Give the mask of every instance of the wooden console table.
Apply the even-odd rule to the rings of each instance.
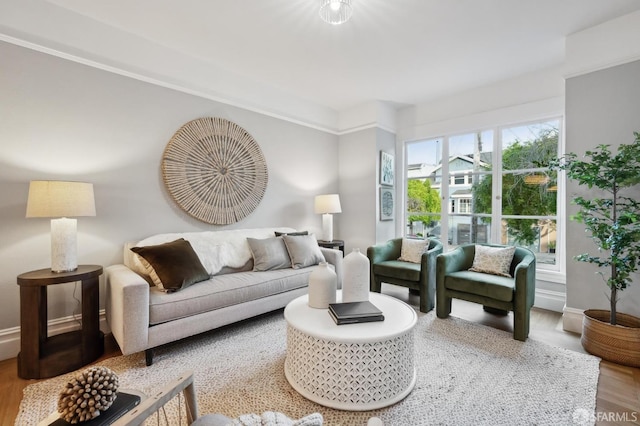
[[[52,377],[75,370],[98,359],[104,353],[104,336],[99,327],[99,277],[104,269],[98,265],[80,265],[77,270],[70,272],[54,273],[49,268],[23,273],[17,277],[17,283],[20,287],[21,350],[18,356],[18,376],[25,379],[36,379]],[[82,329],[49,337],[47,330],[47,286],[80,281],[82,285]]]

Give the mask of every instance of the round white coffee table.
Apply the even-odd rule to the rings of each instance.
[[[405,398],[413,389],[416,379],[414,363],[414,336],[413,329],[417,321],[416,311],[403,302],[392,297],[372,292],[369,300],[383,312],[385,320],[378,322],[336,325],[327,310],[310,308],[307,303],[308,296],[302,296],[289,303],[283,312],[287,323],[287,353],[285,363],[285,376],[292,387],[304,397],[321,405],[342,410],[361,411],[376,409],[391,405]],[[338,302],[342,299],[338,291]]]

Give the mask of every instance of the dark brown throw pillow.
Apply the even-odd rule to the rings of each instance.
[[[191,245],[187,240],[181,238],[174,241],[158,245],[138,247],[132,247],[131,250],[135,253],[140,256],[143,264],[147,269],[152,280],[159,288],[169,292],[175,292],[187,287],[195,283],[209,279],[209,275],[196,254]]]

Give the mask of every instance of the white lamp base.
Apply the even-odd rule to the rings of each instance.
[[[323,240],[328,241],[333,241],[333,219],[332,214],[328,213],[326,213],[322,215],[323,228]]]
[[[77,220],[68,218],[51,219],[51,268],[52,272],[67,272],[77,270]]]

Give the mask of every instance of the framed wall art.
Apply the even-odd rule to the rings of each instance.
[[[380,187],[380,220],[383,221],[394,220],[394,193],[393,188]]]
[[[380,184],[390,186],[394,185],[394,156],[381,150],[380,163]]]

